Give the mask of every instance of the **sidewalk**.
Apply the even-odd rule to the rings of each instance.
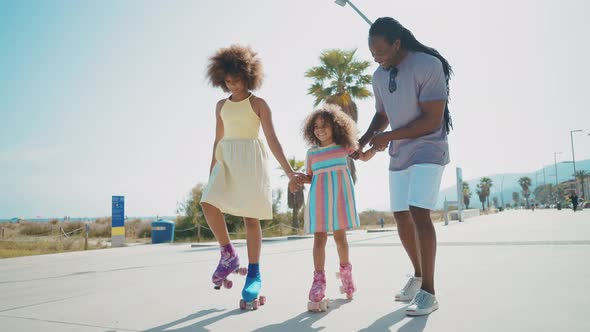
[[[219,257],[217,246],[192,247],[188,244],[170,245],[150,245],[0,260],[0,328],[4,331],[348,331],[590,331],[590,321],[586,313],[590,305],[590,292],[587,285],[590,280],[590,210],[575,213],[565,210],[538,210],[532,211],[513,211],[467,219],[464,223],[453,222],[447,226],[436,224],[438,240],[436,287],[441,308],[429,316],[416,318],[405,317],[404,311],[406,304],[393,301],[394,292],[405,284],[405,275],[412,271],[396,232],[352,232],[349,236],[351,261],[358,290],[354,300],[348,301],[338,291],[339,281],[335,278],[338,262],[333,240],[329,238],[326,261],[328,296],[333,301],[328,313],[316,314],[306,311],[307,295],[313,277],[312,250],[313,238],[264,242],[262,259],[263,295],[268,296],[267,304],[256,311],[241,311],[238,307],[243,277],[234,276],[234,289],[215,291],[209,279]],[[246,247],[242,241],[237,246],[242,262],[247,263]]]

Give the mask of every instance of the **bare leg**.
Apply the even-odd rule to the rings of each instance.
[[[415,227],[413,218],[409,211],[401,211],[399,212],[394,212],[394,217],[396,222],[397,228],[398,233],[403,246],[407,253],[409,257],[414,268],[414,277],[422,277],[422,270],[420,262],[419,249],[417,242]]]
[[[435,294],[434,287],[434,274],[436,250],[436,233],[430,217],[430,210],[411,206],[410,210],[415,224],[418,241],[422,272],[422,289],[432,294]]]
[[[346,230],[338,230],[333,232],[334,240],[335,240],[340,261],[340,265],[344,265],[349,264],[349,248],[346,235]]]
[[[247,248],[248,254],[249,264],[255,264],[259,262],[261,249],[262,237],[262,233],[259,219],[249,218],[244,218],[244,221],[246,230]]]
[[[315,272],[316,271],[320,272],[325,270],[325,249],[327,241],[327,232],[315,232],[314,235],[314,241],[313,254]]]
[[[226,224],[223,215],[220,210],[216,207],[210,204],[202,202],[201,206],[206,219],[207,223],[211,229],[220,246],[224,246],[230,243],[230,240]]]

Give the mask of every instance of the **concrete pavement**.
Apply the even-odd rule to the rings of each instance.
[[[395,232],[367,233],[363,231],[350,232],[349,239],[353,272],[358,291],[352,302],[338,293],[339,282],[334,275],[339,265],[333,239],[328,242],[326,265],[328,286],[327,295],[332,300],[329,312],[318,314],[306,312],[307,295],[313,277],[312,250],[313,238],[264,242],[261,264],[263,288],[269,302],[258,311],[242,311],[237,307],[244,278],[234,275],[234,289],[215,291],[209,281],[219,255],[216,247],[192,247],[188,244],[150,245],[0,260],[0,331],[360,331],[590,331],[590,319],[587,314],[590,304],[590,266],[590,210],[574,213],[568,210],[537,210],[533,211],[511,211],[468,219],[464,223],[453,222],[448,226],[437,224],[438,247],[436,285],[440,309],[429,316],[409,319],[404,313],[406,304],[393,301],[394,292],[405,284],[405,274],[413,271]],[[240,243],[237,248],[243,264],[247,262],[246,247]]]

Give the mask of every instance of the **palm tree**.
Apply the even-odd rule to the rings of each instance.
[[[292,227],[295,229],[299,229],[299,223],[298,216],[300,211],[304,204],[304,195],[303,190],[293,193],[292,194],[287,187],[287,198],[288,208],[293,209],[292,218]],[[297,172],[301,171],[305,167],[305,162],[298,160],[295,157],[288,159],[288,161],[294,171]],[[281,176],[285,176],[284,174]]]
[[[357,106],[354,100],[360,100],[371,96],[372,94],[366,86],[372,83],[372,75],[363,73],[370,67],[370,61],[363,61],[355,59],[356,49],[352,50],[329,49],[322,52],[320,56],[320,65],[310,69],[305,73],[305,77],[313,79],[313,83],[308,90],[308,94],[315,97],[314,107],[323,102],[337,105],[357,123],[358,117],[358,113]],[[356,182],[356,171],[354,163],[348,157],[348,162],[352,177],[354,182]]]
[[[477,194],[480,201],[482,205],[482,210],[486,211],[485,210],[485,206],[486,198],[484,191],[484,189],[480,187],[480,183],[479,185],[478,183],[476,193]]]
[[[520,206],[520,196],[518,192],[513,192],[512,194],[512,198],[514,202],[514,206],[516,207]]]
[[[471,195],[472,197],[472,193],[471,191],[468,183],[464,181],[462,184],[463,188],[462,192],[463,194],[463,201],[465,205],[465,208],[467,209],[469,208],[470,200]]]
[[[528,209],[530,208],[529,204],[530,188],[532,181],[530,178],[525,176],[526,177],[521,177],[518,181],[518,182],[522,189],[522,193],[524,198],[525,198],[526,204],[526,208]]]
[[[580,181],[581,182],[582,190],[582,197],[586,198],[585,191],[585,186],[584,186],[586,178],[590,178],[590,172],[585,170],[578,170],[580,171],[576,171],[574,175],[576,179]]]
[[[482,204],[483,209],[485,210],[484,204],[487,200],[487,206],[489,210],[489,201],[490,189],[493,185],[492,180],[488,177],[482,177],[479,184],[477,184],[478,191],[477,192],[478,195]]]
[[[485,194],[487,201],[487,206],[489,210],[489,198],[491,190],[492,185],[493,187],[493,182],[491,178],[487,177],[484,177],[480,180],[482,184],[483,183],[486,189]]]

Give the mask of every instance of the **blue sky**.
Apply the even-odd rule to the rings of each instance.
[[[329,0],[274,1],[270,0],[244,1],[14,1],[0,0],[0,206],[0,218],[42,216],[109,216],[111,195],[126,195],[127,215],[171,215],[196,183],[207,181],[214,131],[214,104],[225,94],[208,86],[204,75],[208,57],[218,48],[236,43],[252,46],[261,55],[265,68],[265,85],[256,93],[267,100],[273,111],[275,126],[286,153],[302,158],[306,148],[299,134],[300,123],[313,106],[313,99],[305,93],[311,82],[303,77],[305,70],[317,64],[320,51],[331,48],[358,49],[358,58],[372,60],[366,44],[368,25],[349,7],[342,8]],[[461,166],[467,180],[494,173],[533,171],[553,162],[553,152],[559,151],[558,160],[571,160],[570,129],[583,129],[587,132],[575,134],[576,159],[590,159],[590,114],[587,103],[590,49],[585,41],[590,25],[584,16],[590,6],[584,1],[498,1],[482,3],[469,1],[441,1],[401,2],[374,0],[358,0],[354,2],[370,19],[392,15],[413,31],[419,40],[438,49],[452,64],[456,74],[451,83],[451,108],[456,128],[450,137],[452,162],[443,177],[443,188],[454,183],[454,167]],[[387,209],[387,154],[381,154],[368,163],[359,164],[358,209]],[[372,100],[359,101],[359,128],[365,131],[374,111]],[[285,188],[285,181],[275,169],[272,185]]]

